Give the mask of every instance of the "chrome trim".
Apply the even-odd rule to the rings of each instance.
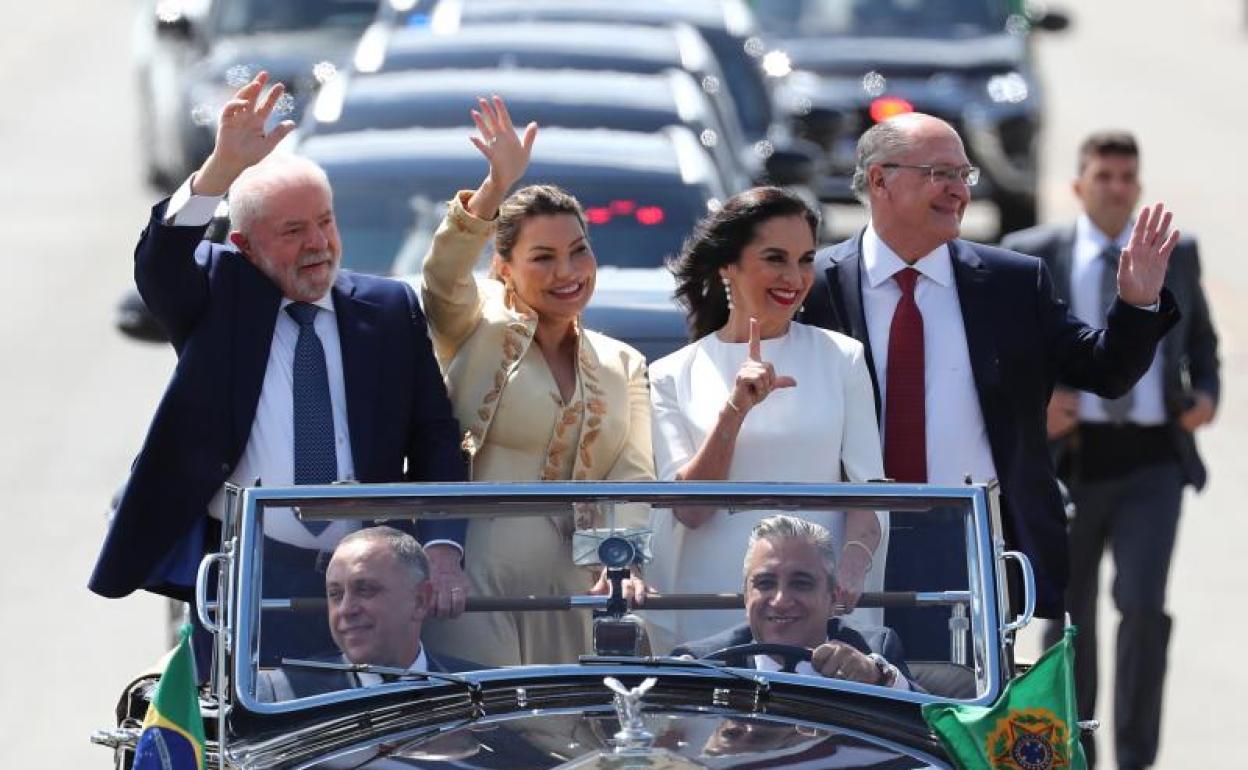
[[[223,625],[208,617],[209,603],[207,598],[208,592],[208,573],[214,563],[222,563],[221,570],[228,566],[230,556],[223,552],[208,553],[202,558],[196,572],[195,597],[196,613],[200,623],[207,631],[215,636],[221,633]],[[216,609],[218,603],[212,602],[211,609]]]
[[[1034,573],[1029,560],[1021,551],[1006,551],[1001,554],[1001,560],[1013,560],[1018,563],[1023,577],[1024,603],[1023,612],[1012,621],[1004,625],[1001,629],[1003,641],[1010,635],[1023,628],[1030,623],[1034,616],[1036,600],[1036,593]]]
[[[700,501],[714,502],[727,509],[764,506],[784,510],[804,505],[825,505],[834,498],[836,507],[918,511],[949,503],[963,504],[967,543],[968,591],[924,592],[923,597],[942,603],[969,603],[978,696],[962,703],[985,706],[997,698],[1003,683],[1004,651],[987,647],[1001,640],[1000,607],[1004,599],[996,587],[1004,585],[994,531],[1001,531],[995,485],[940,486],[882,483],[856,484],[791,484],[740,482],[594,482],[591,495],[584,482],[458,483],[302,486],[249,488],[243,491],[232,578],[237,580],[229,637],[238,640],[229,657],[232,702],[257,715],[292,713],[317,706],[366,700],[375,696],[363,690],[319,695],[283,704],[260,703],[253,697],[259,645],[255,620],[261,598],[260,556],[263,507],[289,506],[314,499],[333,501],[362,500],[393,506],[407,500],[431,510],[419,512],[426,517],[441,505],[454,507],[456,519],[528,515],[489,505],[500,495],[528,504],[621,498],[658,506]],[[557,665],[487,670],[463,674],[467,678],[489,687],[500,685],[515,687],[557,677],[646,676],[721,679],[713,670],[646,666],[598,666]],[[761,679],[819,689],[847,691],[921,704],[935,700],[934,696],[835,680],[816,680],[798,675],[750,671],[744,673]],[[403,682],[385,686],[384,691],[419,688],[443,696],[458,689],[453,683]],[[377,517],[378,508],[332,511],[326,506],[316,514],[327,519],[369,519]],[[474,499],[483,502],[478,510],[465,509]],[[999,601],[981,601],[994,595]]]

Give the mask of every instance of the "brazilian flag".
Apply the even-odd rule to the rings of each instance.
[[[191,628],[189,624],[182,627],[180,641],[169,661],[156,687],[154,696],[145,716],[142,731],[136,745],[133,770],[205,770],[203,722],[199,706],[194,660],[190,642]]]
[[[1048,650],[1026,674],[1008,684],[995,704],[985,707],[940,703],[927,704],[922,707],[923,716],[958,767],[964,770],[1087,770],[1087,763],[1080,743],[1073,675],[1073,645],[1074,627],[1067,627],[1063,639]]]

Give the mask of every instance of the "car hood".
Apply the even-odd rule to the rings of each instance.
[[[1003,70],[1021,67],[1025,64],[1026,48],[1025,38],[1002,34],[981,37],[950,40],[898,37],[838,38],[828,40],[796,39],[782,41],[776,46],[789,56],[794,68],[823,75],[843,75],[858,76],[873,70],[892,77],[923,77],[941,72]]]

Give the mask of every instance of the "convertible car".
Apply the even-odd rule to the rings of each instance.
[[[208,767],[382,770],[386,768],[946,768],[953,766],[919,714],[921,705],[936,700],[988,705],[1014,675],[1013,634],[1030,620],[1034,594],[1027,559],[1002,549],[996,488],[872,484],[604,483],[341,485],[233,490],[221,550],[202,561],[197,585],[201,622],[212,631],[216,659],[199,693]],[[430,674],[354,663],[336,649],[323,656],[272,649],[277,630],[299,615],[322,618],[334,595],[284,596],[265,556],[264,520],[279,515],[308,521],[386,523],[402,528],[422,519],[462,518],[492,526],[553,527],[566,537],[566,559],[585,571],[585,593],[542,596],[515,590],[534,557],[518,545],[513,558],[500,561],[523,576],[498,595],[470,595],[464,619],[475,613],[534,613],[586,619],[585,646],[562,659],[535,665],[461,666]],[[848,511],[873,511],[885,527],[874,561],[885,564],[888,534],[950,527],[966,548],[944,560],[925,586],[892,586],[887,568],[873,585],[870,573],[855,610],[828,623],[860,630],[865,639],[883,624],[900,643],[885,648],[887,662],[906,675],[877,685],[822,675],[810,666],[810,648],[752,642],[716,649],[683,644],[681,630],[742,626],[756,582],[739,579],[744,553],[724,553],[716,565],[738,588],[719,593],[679,594],[665,590],[675,569],[672,516],[690,509],[753,522],[777,513],[836,522]],[[95,734],[94,742],[113,748],[116,767],[129,767],[156,677],[147,675],[128,685],[119,701],[116,724]],[[268,685],[277,671],[339,674],[343,686],[282,700]],[[443,646],[428,654],[469,658],[477,639],[456,637],[454,619],[438,629]],[[631,607],[620,588],[630,569],[641,569],[653,590],[641,607]],[[1007,563],[1017,561],[1023,606],[1011,610],[1004,588]],[[603,571],[611,590],[591,593],[588,588]]]

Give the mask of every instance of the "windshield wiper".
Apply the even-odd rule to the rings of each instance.
[[[472,704],[474,717],[484,716],[483,690],[480,683],[459,675],[444,672],[416,671],[394,667],[370,664],[363,664],[283,658],[280,663],[285,666],[357,673],[369,673],[384,676],[392,676],[404,680],[430,680],[451,682],[463,686],[468,692]]]

